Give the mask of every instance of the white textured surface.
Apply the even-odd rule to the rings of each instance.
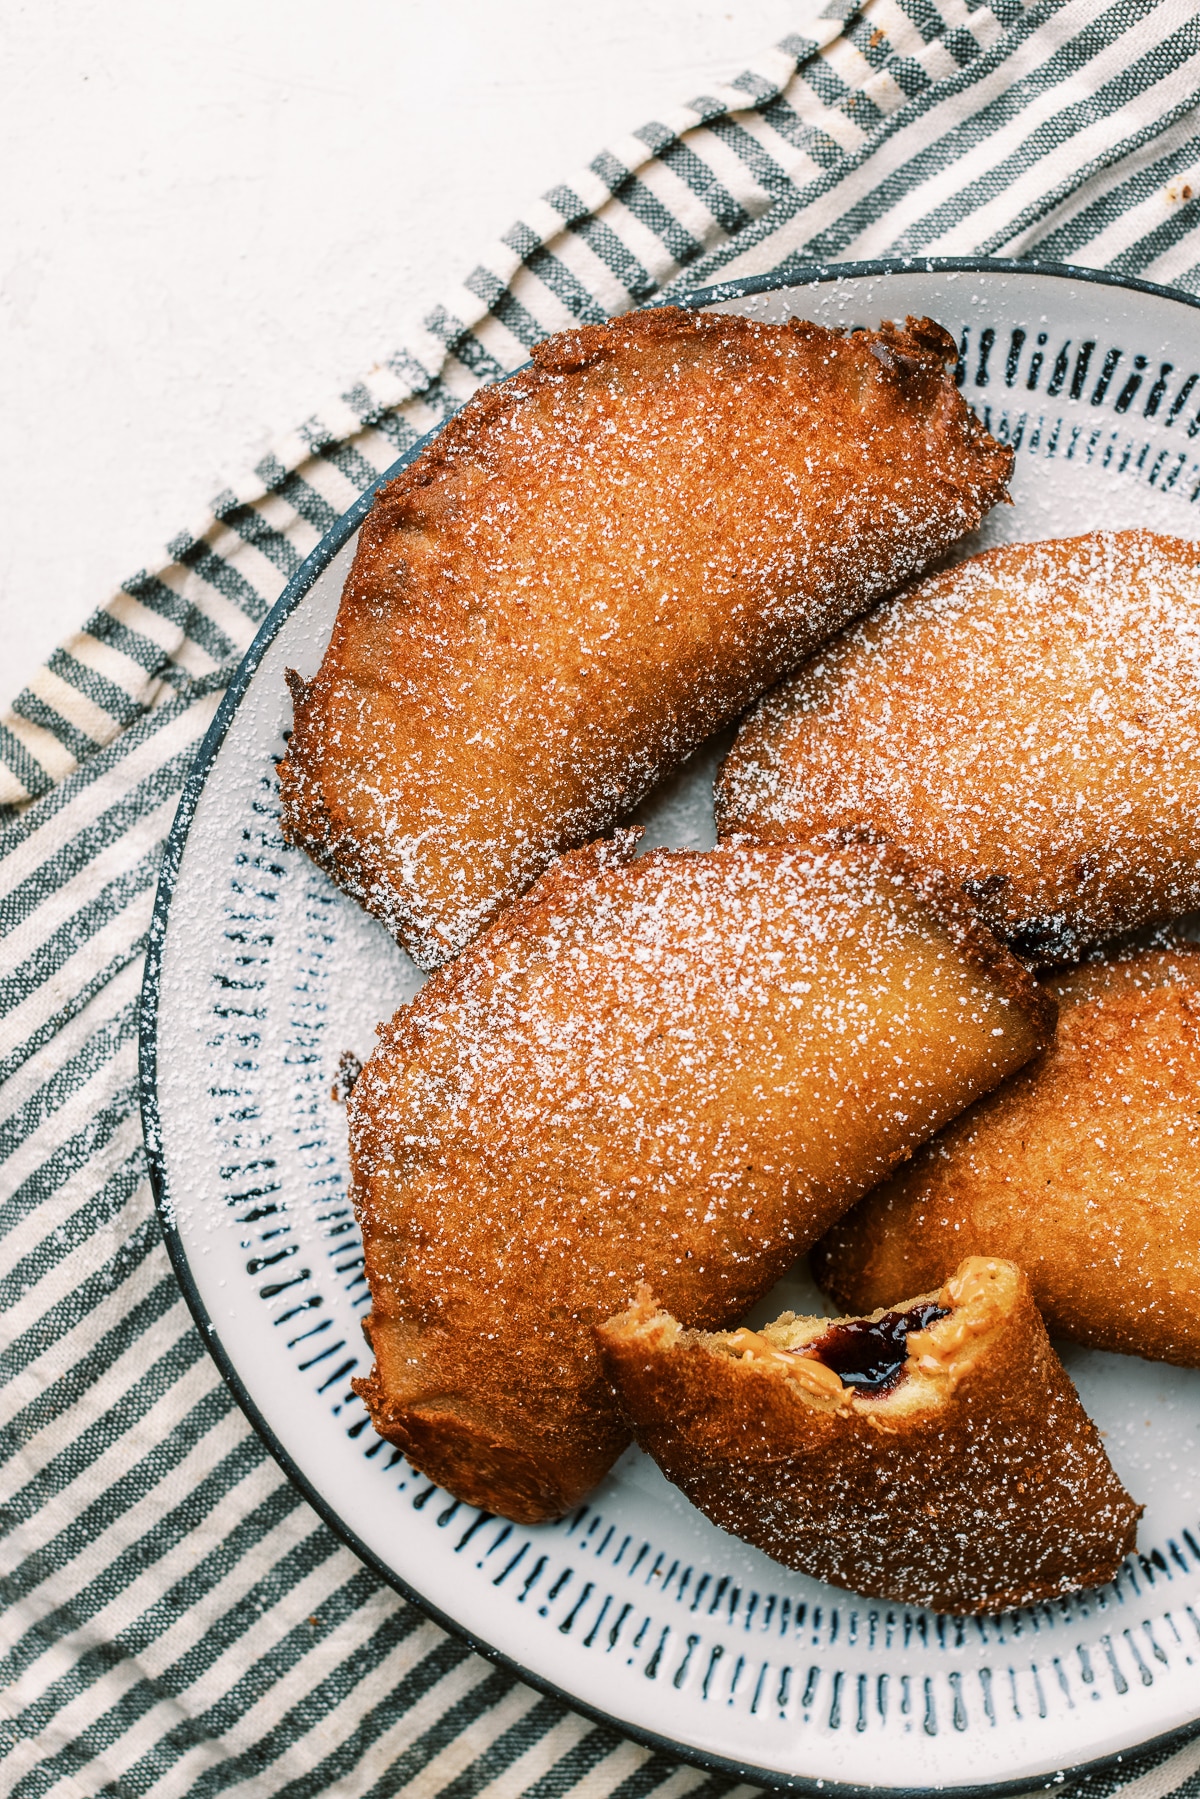
[[[0,705],[8,702],[44,656],[131,572],[155,560],[166,537],[195,523],[226,476],[402,342],[407,322],[437,300],[540,191],[571,176],[610,140],[736,71],[759,50],[811,18],[816,0],[729,0],[713,9],[690,0],[609,0],[594,8],[548,0],[242,0],[124,0],[115,8],[90,0],[8,4],[0,20],[0,484]]]

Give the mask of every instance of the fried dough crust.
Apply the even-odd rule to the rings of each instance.
[[[1057,1038],[1050,1048],[926,1145],[897,1176],[877,1189],[831,1231],[813,1254],[816,1277],[845,1307],[870,1307],[884,1294],[926,1283],[958,1253],[1009,1256],[1024,1268],[1050,1330],[1086,1346],[1200,1367],[1200,949],[1184,945],[1093,963],[1048,982],[1061,1007]]]
[[[561,1515],[599,1480],[629,1439],[597,1360],[591,1328],[622,1308],[645,1279],[691,1324],[716,1325],[741,1316],[842,1211],[924,1137],[1028,1057],[1053,1031],[1053,1004],[994,940],[878,845],[811,850],[789,845],[653,853],[630,863],[636,832],[570,854],[388,1025],[349,1102],[351,1158],[372,1299],[369,1333],[377,1365],[359,1388],[378,1430],[458,1498],[528,1523]]]
[[[884,606],[810,661],[759,706],[744,725],[718,779],[717,808],[721,835],[810,834],[852,825],[873,827],[960,881],[992,928],[1019,954],[1041,964],[1072,959],[1091,943],[1200,906],[1200,546],[1142,530],[1000,547],[936,575]]]
[[[643,1291],[634,1307],[598,1330],[604,1364],[640,1445],[708,1518],[786,1565],[867,1596],[954,1613],[997,1612],[1109,1581],[1133,1546],[1140,1508],[1128,1496],[1049,1341],[1022,1273],[1009,1262],[965,1260],[945,1286],[897,1305],[899,1311],[932,1302],[951,1314],[910,1337],[904,1380],[889,1394],[812,1389],[810,1359],[794,1353],[821,1338],[831,1321],[785,1315],[763,1331],[712,1335],[684,1329]]]
[[[311,684],[291,676],[296,724],[280,769],[283,830],[396,935],[420,966],[431,969],[457,951],[563,851],[602,832],[699,743],[832,632],[944,551],[1004,495],[1013,456],[984,433],[953,385],[953,341],[928,319],[847,336],[798,320],[782,326],[666,308],[564,333],[534,347],[532,366],[472,399],[419,458],[381,491],[365,523],[325,659]]]

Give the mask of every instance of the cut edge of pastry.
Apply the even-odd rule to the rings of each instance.
[[[631,1307],[599,1328],[601,1337],[613,1343],[637,1340],[658,1351],[697,1347],[754,1375],[767,1374],[784,1379],[790,1392],[807,1406],[822,1412],[866,1413],[882,1429],[889,1419],[937,1408],[987,1354],[1017,1308],[1024,1288],[1024,1277],[1015,1265],[998,1257],[967,1257],[940,1288],[854,1317],[800,1317],[790,1311],[758,1330],[743,1326],[725,1331],[688,1330],[660,1306],[644,1283]],[[876,1322],[892,1314],[907,1314],[925,1306],[934,1306],[944,1315],[906,1337],[907,1354],[899,1380],[887,1390],[872,1392],[845,1385],[836,1370],[821,1359],[817,1347],[840,1325]]]

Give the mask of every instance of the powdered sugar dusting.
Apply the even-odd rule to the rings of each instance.
[[[700,743],[824,638],[970,531],[1003,493],[1013,457],[984,434],[953,385],[951,340],[928,321],[849,336],[797,321],[782,327],[664,309],[554,338],[535,349],[535,366],[473,400],[419,460],[381,492],[366,523],[326,659],[312,684],[295,681],[296,725],[281,772],[285,830],[430,968],[458,950],[562,852],[608,828]]]
[[[423,1413],[458,1419],[416,1450],[424,1466],[462,1493],[463,1475],[447,1468],[446,1440],[485,1413],[490,1444],[505,1443],[536,1463],[543,1513],[561,1510],[598,1478],[624,1440],[596,1364],[589,1328],[624,1307],[643,1278],[690,1324],[736,1320],[830,1221],[929,1132],[1032,1053],[1043,1024],[1014,964],[1008,982],[975,961],[878,851],[727,848],[703,854],[655,852],[623,868],[626,842],[578,851],[391,1022],[350,1103],[352,1157],[372,1288],[379,1387],[367,1393],[380,1427],[411,1443]],[[506,1511],[514,1495],[495,1488],[484,1502]]]
[[[1144,532],[1095,533],[1076,539],[996,549],[928,580],[847,633],[766,699],[747,722],[722,772],[717,798],[721,831],[801,831],[867,823],[948,870],[1019,953],[1043,960],[1064,959],[1099,938],[1200,904],[1200,557],[1194,545]]]
[[[1200,1367],[1200,1116],[1200,948],[1175,944],[1091,962],[1050,982],[1062,1008],[1056,1043],[929,1143],[899,1177],[879,1188],[834,1229],[819,1252],[821,1276],[844,1303],[873,1305],[909,1283],[941,1278],[944,1263],[962,1254],[995,1253],[1021,1263],[1051,1330],[1091,1347]]]
[[[944,1315],[912,1339],[907,1375],[893,1393],[867,1397],[801,1380],[802,1361],[774,1350],[797,1335],[785,1319],[752,1344],[680,1330],[672,1317],[654,1311],[648,1295],[602,1332],[605,1359],[642,1444],[706,1515],[787,1565],[883,1600],[958,1612],[996,1611],[1045,1600],[1110,1579],[1132,1546],[1139,1508],[1126,1493],[1049,1342],[1021,1271],[1002,1259],[965,1260],[936,1295]],[[826,1326],[801,1320],[801,1337]]]

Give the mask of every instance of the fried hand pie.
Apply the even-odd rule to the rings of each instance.
[[[1200,949],[1181,945],[1089,964],[1048,982],[1061,1007],[1057,1038],[1048,1050],[958,1119],[834,1227],[813,1255],[816,1276],[843,1306],[858,1309],[875,1305],[888,1293],[931,1284],[937,1270],[959,1253],[1009,1256],[1023,1267],[1050,1331],[1083,1345],[1200,1367]]]
[[[329,647],[313,682],[291,677],[296,724],[280,769],[283,830],[385,925],[425,969],[453,955],[563,851],[603,832],[661,777],[824,638],[947,549],[1004,495],[1012,456],[984,433],[953,385],[953,341],[927,319],[848,336],[797,320],[782,326],[666,308],[568,332],[534,347],[532,366],[473,398],[414,462],[381,491],[364,525]]]
[[[359,1388],[378,1430],[456,1497],[527,1523],[561,1515],[603,1475],[629,1438],[599,1364],[591,1328],[626,1305],[643,1279],[689,1324],[715,1326],[740,1317],[833,1220],[923,1138],[1028,1057],[1050,1034],[1053,1008],[1017,962],[882,848],[732,847],[704,853],[656,851],[630,863],[634,832],[569,855],[388,1025],[349,1102],[351,1157],[372,1298],[369,1334],[377,1365]]]
[[[644,1290],[632,1308],[598,1329],[603,1361],[639,1444],[711,1521],[792,1568],[873,1598],[954,1613],[997,1612],[1109,1581],[1134,1545],[1138,1507],[1125,1491],[1049,1340],[1022,1273],[1009,1262],[971,1257],[943,1286],[872,1317],[831,1321],[787,1314],[761,1331],[705,1332],[685,1329]]]
[[[989,925],[1019,954],[1044,964],[1073,958],[1088,944],[1200,906],[1200,547],[1144,531],[1127,531],[994,549],[928,579],[883,607],[812,659],[760,705],[743,727],[720,776],[717,803],[721,834],[815,834],[834,827],[871,827],[946,870],[972,896]]]

